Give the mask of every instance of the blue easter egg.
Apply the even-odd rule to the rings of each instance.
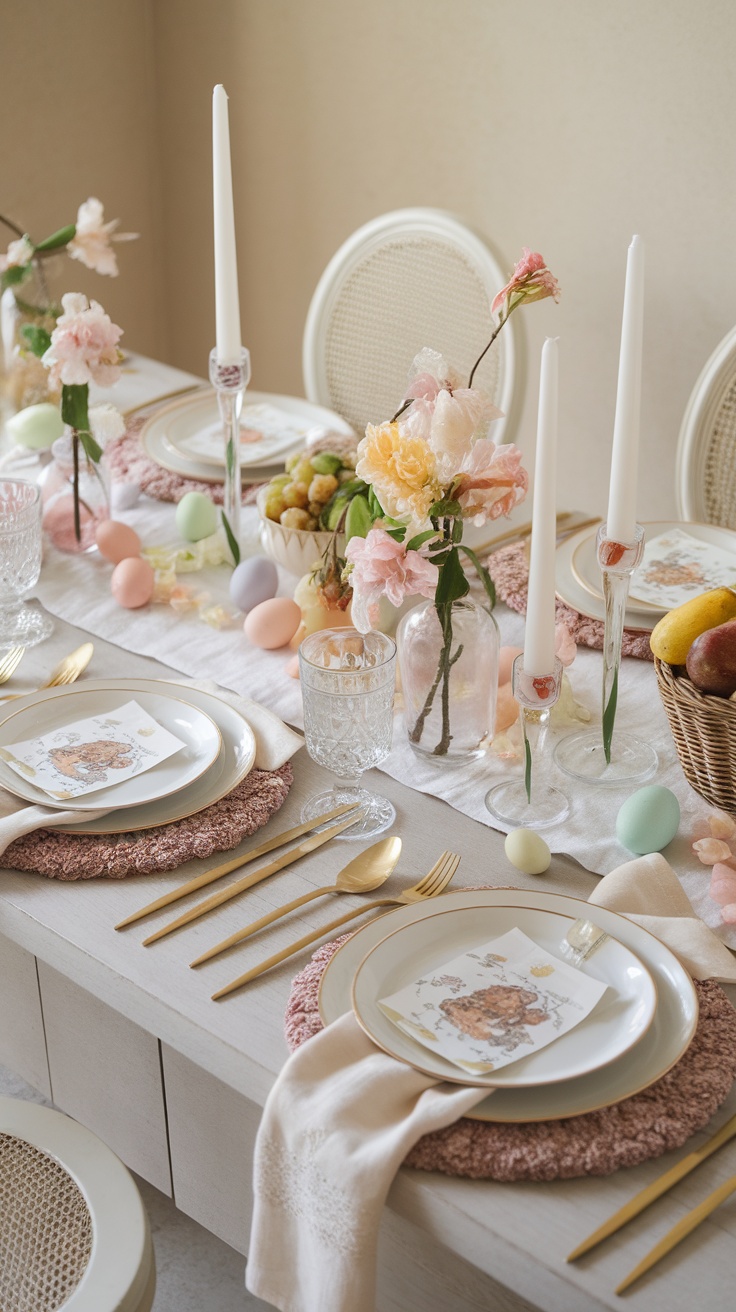
[[[278,574],[276,566],[272,560],[264,556],[255,556],[242,561],[233,571],[230,582],[230,598],[234,606],[247,613],[264,601],[272,599],[275,595],[278,587]]]
[[[680,808],[677,798],[671,790],[661,785],[648,785],[634,792],[621,806],[616,821],[616,834],[620,844],[634,854],[642,855],[661,851],[676,835],[680,820]]]

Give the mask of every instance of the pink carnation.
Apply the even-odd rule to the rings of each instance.
[[[517,304],[523,301],[534,301],[550,297],[559,300],[560,291],[557,281],[546,266],[544,258],[538,253],[533,252],[524,246],[522,257],[516,264],[510,281],[494,298],[491,309],[494,314],[508,301],[514,296],[518,297]],[[509,306],[507,311],[515,307]]]
[[[105,224],[103,206],[97,198],[91,197],[79,207],[77,218],[75,235],[68,244],[68,252],[71,258],[78,260],[87,267],[103,275],[117,276],[118,270],[116,256],[110,242],[133,240],[139,234],[125,233],[114,233],[119,220],[113,220]]]
[[[476,526],[481,526],[489,519],[495,519],[502,515],[508,516],[517,504],[524,500],[528,487],[528,474],[521,464],[522,454],[514,444],[496,446],[490,439],[479,439],[463,462],[460,479],[457,485],[455,495],[461,506],[464,517],[473,519]]]
[[[438,568],[419,551],[407,551],[403,544],[397,542],[383,529],[373,527],[365,538],[351,537],[346,549],[347,560],[353,565],[350,579],[353,589],[352,614],[354,624],[359,631],[367,632],[377,617],[377,605],[382,596],[386,596],[392,605],[398,607],[407,595],[421,595],[431,599],[435,594],[439,573]]]
[[[121,373],[119,363],[122,357],[117,345],[122,333],[96,301],[89,303],[83,294],[69,293],[62,298],[63,314],[58,320],[51,337],[51,344],[42,359],[49,371],[51,387],[62,385],[81,385],[93,381],[102,386],[111,386],[118,381]]]

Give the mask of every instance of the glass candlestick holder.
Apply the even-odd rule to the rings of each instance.
[[[550,782],[549,775],[551,763],[546,741],[551,709],[559,697],[562,683],[563,667],[559,659],[555,657],[553,673],[543,676],[536,676],[525,672],[523,654],[514,659],[512,670],[512,687],[515,700],[519,703],[524,749],[524,778],[504,781],[491,789],[486,796],[485,804],[490,813],[502,822],[514,828],[523,827],[538,829],[549,827],[565,819],[570,810],[567,796]]]
[[[636,524],[634,540],[625,544],[608,538],[607,525],[602,523],[597,533],[597,556],[602,576],[605,611],[602,688],[602,721],[600,730],[588,730],[567,736],[558,743],[554,756],[558,767],[572,777],[593,784],[614,785],[644,781],[655,773],[659,758],[651,745],[632,733],[614,731],[619,694],[619,675],[622,641],[630,579],[641,560],[644,544],[644,528]]]
[[[245,391],[250,380],[251,371],[249,350],[241,347],[241,361],[233,363],[219,363],[215,348],[210,352],[209,369],[210,380],[215,388],[223,427],[225,467],[223,512],[229,528],[239,548],[241,540],[241,515],[242,493],[240,462],[240,419]]]

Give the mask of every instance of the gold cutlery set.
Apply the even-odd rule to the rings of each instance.
[[[55,687],[64,686],[75,682],[88,666],[95,648],[91,642],[86,642],[59,662],[50,675],[47,681],[40,685],[35,691],[40,691]],[[0,686],[9,681],[27,650],[23,646],[10,649],[0,660]],[[28,693],[0,694],[0,700],[7,701],[26,696]]]
[[[148,904],[118,923],[115,928],[120,931],[270,852],[313,830],[319,831],[263,866],[192,906],[180,916],[150,934],[142,942],[146,947],[193,922],[327,843],[352,825],[360,815],[360,808],[353,805],[340,807],[273,837],[245,854],[220,864]],[[393,835],[380,840],[351,860],[338,875],[335,884],[311,891],[253,922],[212,947],[191,962],[190,967],[197,967],[239,944],[264,928],[319,897],[334,894],[368,892],[378,888],[393,871],[401,852],[401,840]],[[459,866],[460,856],[445,851],[425,876],[412,887],[390,898],[382,898],[366,903],[303,937],[246,972],[212,995],[213,1000],[219,1000],[355,918],[375,909],[407,904],[439,896],[449,884]],[[325,829],[318,828],[334,820],[338,821]]]

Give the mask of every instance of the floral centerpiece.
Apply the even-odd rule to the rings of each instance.
[[[403,628],[406,646],[412,634],[404,620],[398,636],[409,739],[416,748],[446,757],[460,745],[452,723],[451,675],[462,659],[466,661],[465,685],[479,682],[488,649],[498,639],[488,612],[496,600],[491,578],[473,550],[462,541],[465,522],[480,526],[510,512],[525,497],[529,482],[519,449],[513,444],[496,445],[488,434],[491,423],[501,414],[488,394],[472,386],[477,367],[514,311],[523,305],[559,295],[558,285],[542,256],[525,248],[508,284],[495,296],[491,312],[499,316],[490,340],[471,370],[466,384],[437,352],[426,348],[414,359],[405,400],[390,421],[368,426],[357,452],[356,476],[365,483],[363,516],[350,512],[357,531],[345,524],[348,540],[342,586],[352,589],[352,613],[355,626],[365,632],[377,619],[377,604],[384,595],[396,606],[409,594],[428,598],[413,644],[425,668],[417,680],[401,652]],[[468,629],[470,583],[465,571],[470,564],[484,587],[488,604],[479,634]],[[435,710],[439,736],[429,749],[422,742]],[[334,551],[321,570],[334,584]],[[496,685],[484,695],[490,706]],[[455,627],[465,630],[454,643]],[[476,715],[471,698],[467,714]]]

